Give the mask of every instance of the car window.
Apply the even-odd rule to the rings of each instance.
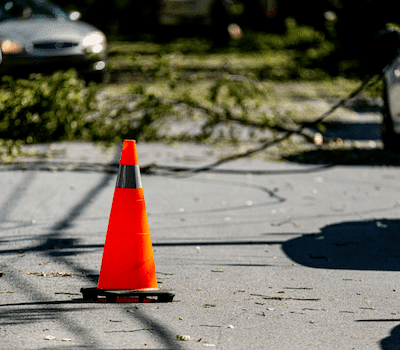
[[[20,0],[0,0],[0,21],[16,19],[41,18],[57,18],[61,17],[66,18],[66,14],[62,10],[56,6],[48,2],[44,1]]]

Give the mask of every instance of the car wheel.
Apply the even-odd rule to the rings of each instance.
[[[93,83],[104,84],[108,84],[110,81],[110,73],[108,69],[107,68],[100,71],[93,72],[84,74],[82,76],[86,83],[89,84],[93,82]]]

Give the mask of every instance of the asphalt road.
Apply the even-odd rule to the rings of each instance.
[[[171,146],[137,143],[159,287],[176,292],[174,302],[163,304],[120,304],[86,303],[81,300],[80,288],[96,286],[116,179],[119,151],[103,153],[89,144],[57,144],[52,148],[54,158],[38,163],[27,163],[23,166],[5,166],[0,169],[0,228],[1,232],[0,269],[4,274],[0,279],[0,349],[201,349],[208,347],[219,349],[400,349],[400,308],[399,304],[400,232],[400,169],[395,166],[370,165],[358,166],[301,165],[293,163],[274,163],[255,160],[238,160],[207,171],[177,173],[169,167],[197,168],[211,163],[219,157],[204,146]]]

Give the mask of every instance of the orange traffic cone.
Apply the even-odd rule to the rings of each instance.
[[[82,288],[83,298],[89,300],[119,302],[133,302],[172,301],[174,294],[162,291],[157,287],[155,266],[146,210],[141,180],[139,164],[136,149],[136,143],[132,140],[125,140],[123,144],[118,176],[111,209],[98,284],[97,288]]]

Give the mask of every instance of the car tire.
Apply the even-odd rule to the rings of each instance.
[[[108,84],[110,81],[110,73],[108,68],[99,71],[83,74],[82,76],[86,83],[87,84],[93,83],[100,84]]]

